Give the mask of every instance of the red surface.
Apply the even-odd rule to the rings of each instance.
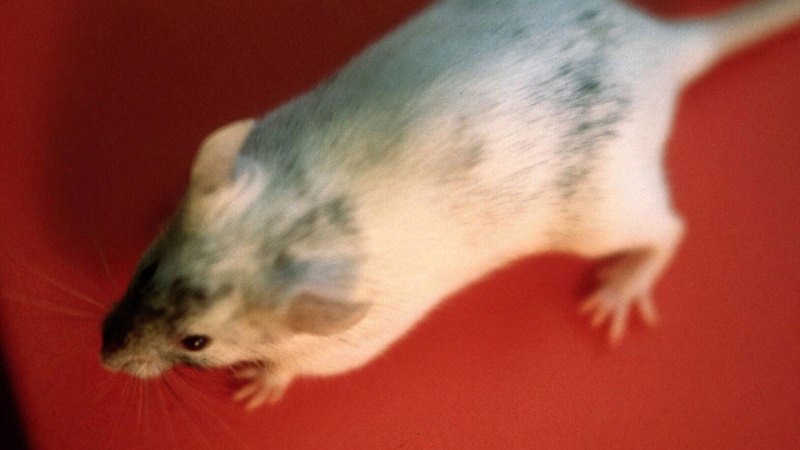
[[[574,313],[592,264],[572,258],[548,256],[521,262],[456,296],[383,357],[359,372],[324,380],[300,380],[281,404],[248,414],[227,400],[231,389],[223,374],[182,371],[163,382],[145,385],[107,374],[98,364],[100,310],[67,290],[81,291],[106,307],[119,295],[139,253],[166,218],[185,185],[189,165],[201,137],[223,123],[269,109],[308,87],[423,4],[423,0],[273,1],[223,2],[55,1],[33,0],[0,4],[0,115],[2,164],[0,180],[0,321],[4,348],[30,440],[39,449],[206,448],[800,448],[800,280],[798,276],[800,215],[800,27],[732,58],[690,88],[682,100],[668,160],[677,205],[688,220],[690,233],[656,293],[662,324],[650,332],[635,323],[620,348],[607,350],[603,337]],[[706,11],[732,3],[726,0],[646,1],[668,14]]]

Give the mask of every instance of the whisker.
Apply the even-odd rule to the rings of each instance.
[[[126,411],[127,409],[130,391],[130,387],[134,381],[129,377],[123,378],[124,382],[120,391],[120,396],[118,399],[120,404],[121,410]],[[111,417],[117,420],[112,420],[109,436],[109,442],[115,442],[116,438],[119,433],[119,426],[121,419],[120,420],[121,415],[111,415]]]
[[[46,274],[42,270],[37,270],[26,263],[18,260],[12,257],[14,259],[27,270],[52,286],[55,287],[72,296],[105,311],[108,308],[90,296],[62,282],[56,280],[52,277]]]
[[[186,388],[192,389],[196,393],[200,395],[196,398],[188,397],[187,398],[192,398],[196,406],[199,406],[203,410],[218,424],[241,445],[241,448],[247,449],[251,449],[251,447],[245,443],[235,430],[219,415],[215,411],[212,407],[200,400],[201,398],[205,398],[213,402],[214,400],[205,393],[193,386],[184,379],[183,378],[182,382]]]
[[[137,406],[136,429],[137,437],[137,442],[141,443],[143,438],[142,429],[142,420],[143,398],[143,380],[136,378],[137,390],[137,398],[138,402]]]
[[[168,432],[170,437],[171,444],[177,444],[178,442],[175,431],[172,421],[172,417],[167,406],[165,397],[162,388],[162,384],[166,384],[165,380],[156,384],[158,398],[160,402],[164,414]]]
[[[196,434],[208,449],[213,450],[213,447],[207,437],[203,433],[202,429],[195,422],[195,418],[190,415],[190,407],[186,402],[183,395],[179,393],[173,384],[174,380],[169,377],[169,373],[163,377],[166,385],[176,400],[183,406],[183,410],[191,426],[196,432]]]
[[[144,402],[144,428],[145,434],[149,436],[153,434],[153,423],[151,415],[152,392],[151,389],[154,381],[149,381],[144,383],[144,392],[143,396]]]
[[[96,226],[95,222],[91,221],[90,226],[93,232],[92,237],[93,244],[99,255],[102,264],[112,289],[116,291],[118,287],[117,285],[117,281],[114,276],[113,276],[108,263],[107,258],[99,239],[99,233]]]
[[[50,313],[57,314],[62,314],[70,317],[71,318],[82,320],[96,320],[101,318],[103,316],[98,312],[94,311],[90,312],[67,309],[56,305],[51,304],[44,300],[40,299],[36,299],[23,295],[18,295],[15,297],[11,297],[3,295],[0,298],[27,306],[31,306]]]
[[[91,411],[100,411],[111,407],[111,402],[105,398],[112,392],[108,388],[110,381],[117,379],[116,374],[112,374],[115,375],[102,380],[101,385],[98,389],[92,391],[92,398],[88,404],[88,409]],[[98,430],[105,430],[101,434],[100,432],[92,438],[99,439],[98,445],[93,445],[93,447],[98,447],[100,442],[109,442],[112,437],[110,434],[111,432],[111,427],[109,423],[109,415],[105,414],[99,414],[98,417],[99,424],[95,428]]]
[[[110,374],[113,376],[111,376],[103,380],[99,383],[97,388],[93,391],[94,395],[94,399],[91,404],[91,409],[96,409],[107,402],[104,401],[116,390],[113,389],[122,376],[118,371]]]

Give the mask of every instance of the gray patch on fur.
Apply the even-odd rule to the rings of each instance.
[[[241,156],[248,161],[270,169],[279,180],[274,181],[299,189],[306,184],[313,184],[313,174],[324,170],[341,171],[356,176],[375,167],[394,163],[406,156],[404,142],[411,137],[410,132],[431,115],[452,105],[431,104],[431,90],[439,90],[458,82],[463,74],[474,74],[513,53],[516,46],[533,45],[529,20],[523,17],[508,18],[484,13],[483,9],[489,7],[489,1],[457,1],[451,6],[460,9],[459,14],[434,4],[429,14],[416,21],[408,23],[402,33],[395,33],[366,49],[362,55],[313,90],[269,114],[259,122],[244,145]],[[451,37],[446,41],[438,40],[430,30],[439,28],[451,29]],[[413,65],[416,55],[424,55],[423,63]],[[445,93],[440,97],[445,98],[453,93]]]
[[[263,268],[264,289],[275,292],[275,296],[267,301],[276,302],[281,301],[283,293],[290,293],[300,289],[323,289],[322,295],[332,295],[343,296],[354,280],[358,266],[358,228],[352,213],[352,206],[347,198],[341,196],[309,208],[300,216],[281,228],[272,231],[274,238],[265,240],[258,260],[272,262]]]
[[[291,224],[282,236],[276,239],[286,245],[290,245],[294,242],[307,239],[329,237],[333,234],[357,234],[357,229],[353,221],[351,207],[345,197],[339,197],[312,208]]]
[[[123,349],[131,343],[147,336],[158,335],[170,336],[177,332],[179,324],[188,316],[207,306],[208,297],[203,288],[192,285],[184,278],[179,276],[175,277],[160,264],[159,254],[150,254],[146,264],[141,264],[123,297],[115,306],[103,323],[103,350],[110,353]],[[163,280],[173,280],[166,285]]]
[[[591,21],[596,19],[600,13],[601,12],[595,9],[590,9],[585,11],[584,11],[578,16],[577,21],[582,22]]]
[[[457,123],[453,131],[449,144],[439,152],[439,158],[433,162],[431,170],[435,173],[436,178],[439,183],[446,184],[458,181],[464,181],[469,175],[483,160],[485,149],[485,143],[479,138],[474,136],[469,130],[475,129],[474,119],[466,115],[462,115],[457,118]]]
[[[585,182],[596,167],[601,156],[600,151],[609,139],[616,134],[616,127],[624,118],[630,101],[621,87],[608,82],[606,52],[615,45],[613,34],[615,24],[606,19],[598,10],[586,10],[576,17],[583,34],[582,42],[588,42],[592,45],[581,52],[581,56],[561,65],[556,74],[544,87],[556,93],[556,101],[564,106],[564,123],[573,124],[561,135],[561,144],[557,152],[559,173],[554,183],[562,199],[569,200],[582,190],[587,189]],[[572,52],[579,51],[573,47]]]
[[[234,177],[240,176],[251,165],[263,165],[278,176],[269,178],[272,183],[269,188],[276,188],[290,187],[299,192],[305,192],[309,187],[307,162],[302,157],[303,151],[290,151],[303,145],[301,138],[304,134],[306,125],[296,116],[285,111],[279,110],[277,112],[258,122],[247,138],[237,159]]]

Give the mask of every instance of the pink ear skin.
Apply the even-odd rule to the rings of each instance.
[[[289,329],[298,333],[305,333],[324,336],[340,333],[350,328],[361,320],[366,314],[370,305],[366,303],[355,303],[342,301],[319,296],[315,294],[304,292],[293,298],[284,319]]]
[[[245,119],[224,126],[215,131],[204,140],[192,167],[191,182],[191,191],[196,195],[209,194],[230,183],[233,171],[234,164],[241,148],[256,123],[254,119]]]

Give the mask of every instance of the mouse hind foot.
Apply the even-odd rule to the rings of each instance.
[[[580,305],[579,313],[591,315],[591,325],[593,329],[609,322],[608,339],[610,343],[617,344],[623,336],[630,318],[631,311],[634,307],[645,324],[652,326],[656,324],[658,316],[652,297],[652,287],[671,259],[682,237],[684,228],[682,220],[672,215],[670,220],[661,227],[651,228],[659,231],[654,234],[649,244],[636,246],[622,252],[622,255],[598,272],[598,280],[602,285]]]

